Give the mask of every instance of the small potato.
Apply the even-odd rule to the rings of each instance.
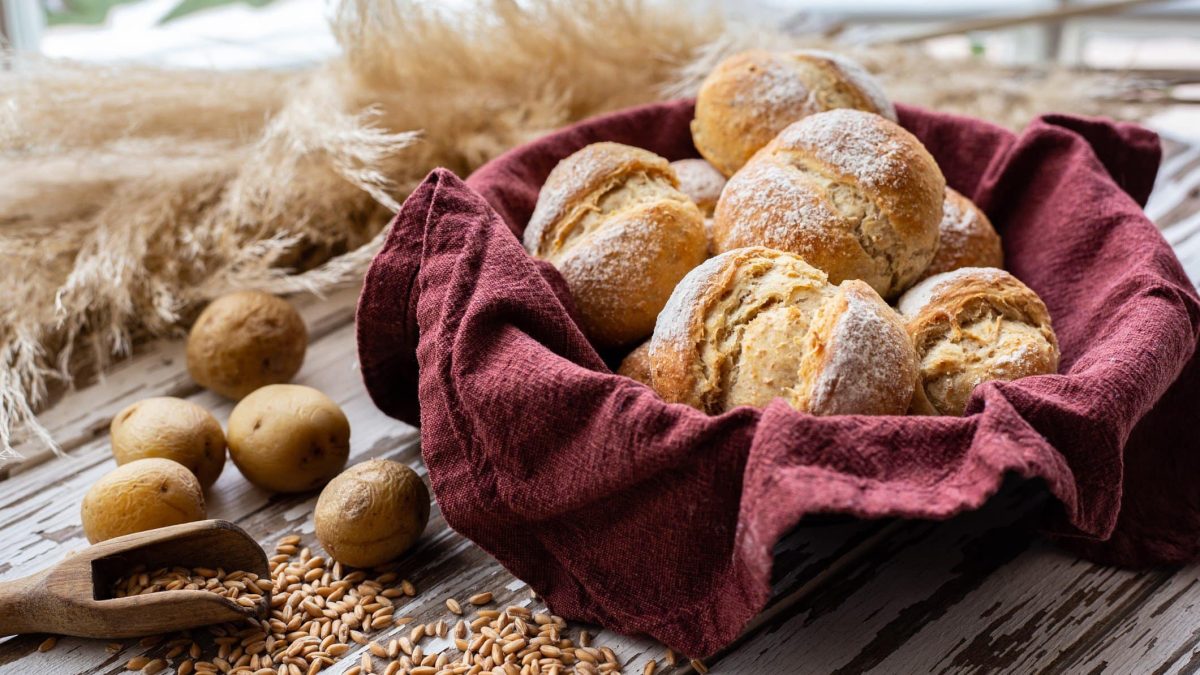
[[[426,526],[430,512],[430,498],[428,490],[418,475],[406,465],[389,460],[375,459],[352,466],[328,483],[320,495],[315,510],[315,527],[317,538],[328,553],[337,561],[355,567],[370,567],[380,565],[397,557],[414,544]]]
[[[204,519],[206,514],[202,488],[197,478],[183,465],[168,459],[158,458],[146,458],[132,461],[118,467],[104,476],[89,489],[82,502],[81,517],[84,531],[90,543],[97,543],[117,536]]]
[[[159,457],[176,461],[195,474],[204,490],[210,487],[223,471],[226,455],[226,442],[222,428],[215,418],[201,406],[186,400],[170,397],[156,397],[140,401],[127,407],[114,417],[110,426],[110,435],[113,454],[119,466],[146,457]]]
[[[250,482],[265,489],[277,492],[303,492],[321,487],[332,478],[345,466],[349,453],[350,428],[347,418],[336,403],[318,390],[301,385],[280,384],[264,386],[242,399],[230,414],[228,428],[228,442],[230,454],[235,464]]]
[[[203,310],[193,326],[187,341],[187,368],[193,379],[200,385],[230,399],[237,400],[265,385],[288,382],[299,370],[303,362],[307,345],[307,333],[303,320],[293,306],[285,300],[263,292],[248,291],[233,293],[216,299]]]

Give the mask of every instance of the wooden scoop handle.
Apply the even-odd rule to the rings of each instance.
[[[42,632],[50,632],[57,623],[54,619],[56,614],[50,606],[50,616],[47,616],[48,599],[42,590],[42,582],[47,574],[43,571],[30,576],[8,581],[0,581],[0,636]]]

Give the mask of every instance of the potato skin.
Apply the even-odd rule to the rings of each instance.
[[[350,467],[331,481],[322,491],[315,509],[315,528],[317,537],[327,552],[337,561],[355,567],[373,567],[394,559],[406,551],[417,541],[428,521],[430,510],[430,496],[427,488],[415,471],[403,464],[390,460],[374,459]]]
[[[235,464],[250,482],[262,488],[276,492],[302,492],[319,488],[336,475],[345,466],[349,453],[350,426],[345,414],[334,401],[316,389],[301,385],[277,384],[262,387],[242,399],[230,414],[227,437],[230,454]]]
[[[176,461],[195,474],[203,488],[207,489],[217,480],[223,469],[226,457],[226,439],[220,424],[206,409],[190,401],[172,397],[153,397],[132,404],[113,417],[110,427],[110,439],[113,453],[118,465],[149,457],[159,457]]]
[[[198,479],[183,465],[168,459],[154,457],[135,460],[117,467],[97,481],[84,496],[81,508],[81,518],[85,535],[92,544],[122,535],[205,519],[206,512],[202,489]]]
[[[239,400],[263,385],[289,382],[302,366],[307,346],[307,332],[304,322],[294,307],[284,299],[257,291],[244,291],[225,295],[213,301],[200,313],[189,334],[186,351],[188,372],[198,384],[227,398]]]

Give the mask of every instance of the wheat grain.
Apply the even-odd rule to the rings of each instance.
[[[418,623],[412,616],[395,618],[392,598],[408,597],[404,585],[415,594],[415,587],[391,571],[378,570],[374,578],[364,570],[349,571],[306,548],[295,534],[279,541],[295,552],[275,556],[270,578],[260,578],[249,572],[206,568],[196,569],[177,568],[149,571],[136,568],[116,585],[113,592],[140,593],[171,586],[204,588],[239,600],[270,592],[268,616],[241,624],[224,624],[208,628],[216,655],[202,662],[203,647],[187,635],[168,640],[156,635],[143,641],[145,647],[161,646],[168,658],[187,654],[190,658],[184,662],[194,675],[217,673],[312,675],[348,656],[356,645],[364,646],[357,663],[346,672],[457,675],[489,673],[516,675],[620,673],[619,663],[612,649],[592,647],[589,631],[580,631],[578,645],[566,636],[568,625],[561,617],[515,605],[499,609],[476,609],[470,621],[456,612],[448,599],[446,606],[456,620],[452,626],[443,618]],[[425,653],[420,642],[433,635],[442,638],[452,635],[457,655],[441,651]],[[384,642],[371,637],[381,627],[412,624],[408,632]],[[487,592],[473,594],[469,602],[494,602],[494,594]]]

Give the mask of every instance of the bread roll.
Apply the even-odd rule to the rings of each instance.
[[[1026,376],[1057,373],[1059,348],[1047,309],[1041,299],[1030,289],[1009,273],[995,268],[963,268],[927,278],[904,294],[899,302],[899,310],[907,322],[907,329],[920,360],[920,380],[912,410],[919,414],[961,415],[976,385],[991,380],[1012,380]]]
[[[633,379],[649,386],[653,386],[649,360],[649,341],[646,341],[629,353],[623,360],[616,373]]]
[[[741,405],[764,406],[778,396],[798,410],[819,414],[902,414],[909,406],[917,377],[917,359],[899,316],[866,284],[853,279],[836,286],[829,284],[825,274],[790,253],[759,247],[732,250],[713,258],[688,274],[676,289],[658,319],[650,345],[650,364],[655,390],[667,401],[685,403],[713,415]]]
[[[732,56],[721,62],[703,82],[698,94],[694,119],[691,126],[694,145],[704,157],[728,177],[732,175],[785,127],[811,114],[839,108],[852,108],[880,114],[894,121],[896,117],[895,109],[873,77],[854,61],[836,54],[813,50],[782,52],[753,50]]]
[[[524,247],[533,255],[553,263],[565,278],[578,308],[585,333],[600,347],[622,346],[646,338],[652,331],[656,317],[678,281],[707,256],[707,239],[700,210],[678,189],[676,176],[666,160],[643,149],[608,142],[589,145],[558,163],[542,187],[534,212],[524,233]]]
[[[793,252],[828,275],[832,283],[861,278],[885,298],[892,299],[915,281],[932,260],[936,251],[946,183],[935,161],[912,134],[881,116],[854,110],[837,110],[813,115],[788,127],[727,182],[715,212],[711,231],[714,253],[756,245]]]
[[[923,278],[965,267],[1003,267],[1003,253],[1000,239],[987,216],[970,200],[951,188],[946,187],[942,218],[939,228],[939,244],[933,260],[922,274]]]
[[[726,177],[706,160],[700,159],[683,159],[671,163],[679,182],[679,189],[695,203],[706,217],[711,217],[721,193],[726,183]]]

